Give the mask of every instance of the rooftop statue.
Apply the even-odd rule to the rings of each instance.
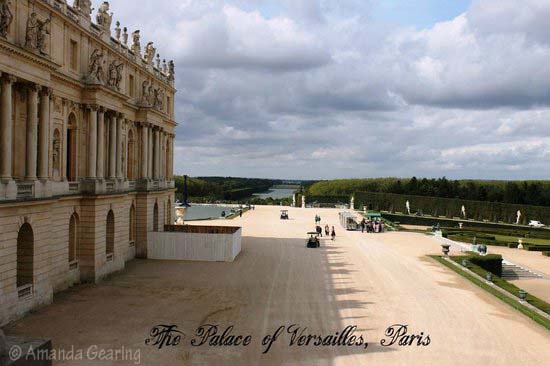
[[[131,48],[131,49],[136,56],[138,56],[141,54],[140,35],[140,30],[137,30],[132,33],[132,38],[133,42]]]
[[[153,65],[154,58],[156,54],[156,49],[154,46],[153,42],[150,42],[146,45],[145,50],[144,57],[147,63],[151,65]]]
[[[11,4],[9,0],[0,0],[0,36],[5,37],[6,37],[10,26],[13,20],[13,14],[10,8]]]
[[[96,17],[97,24],[106,32],[110,34],[110,29],[112,21],[113,14],[112,11],[109,15],[109,2],[105,1],[104,1],[99,8]]]
[[[169,80],[173,81],[175,78],[175,67],[174,62],[175,61],[171,60],[168,65],[169,70],[168,73]]]
[[[91,0],[74,0],[73,7],[79,10],[80,13],[88,18],[90,18],[90,16],[92,12],[92,5]]]

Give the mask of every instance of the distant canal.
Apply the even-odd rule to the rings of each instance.
[[[184,220],[192,220],[215,219],[222,218],[224,212],[226,216],[231,214],[233,209],[233,211],[238,210],[238,207],[233,206],[203,205],[193,205],[185,210]]]
[[[283,188],[272,188],[267,192],[254,194],[254,197],[257,197],[263,199],[271,198],[274,199],[281,199],[291,197],[296,190],[297,189]]]

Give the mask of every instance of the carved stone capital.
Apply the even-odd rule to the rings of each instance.
[[[39,92],[41,88],[40,85],[39,85],[35,83],[28,83],[27,85],[26,83],[26,88],[29,92],[33,92],[37,93]]]
[[[40,90],[40,95],[44,97],[49,97],[51,100],[53,97],[53,88],[45,86],[43,86]]]
[[[18,79],[14,76],[10,74],[6,73],[2,73],[1,78],[2,83],[11,84],[15,83],[17,80]]]
[[[88,110],[97,112],[99,110],[99,106],[96,104],[87,104],[86,103],[85,108]]]
[[[98,111],[99,113],[103,113],[103,114],[107,112],[107,109],[105,107],[101,106],[99,106]]]

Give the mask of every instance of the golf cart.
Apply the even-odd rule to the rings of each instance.
[[[310,236],[309,237],[306,242],[306,247],[309,248],[319,248],[320,246],[320,241],[317,235],[319,234],[316,232],[309,232],[306,234]]]
[[[289,219],[288,210],[281,210],[280,219],[283,220],[287,220]]]

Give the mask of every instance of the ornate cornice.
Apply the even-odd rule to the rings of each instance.
[[[33,53],[15,44],[10,43],[2,38],[0,38],[0,49],[6,51],[11,54],[22,58],[40,66],[51,71],[55,71],[62,66],[50,60]]]

